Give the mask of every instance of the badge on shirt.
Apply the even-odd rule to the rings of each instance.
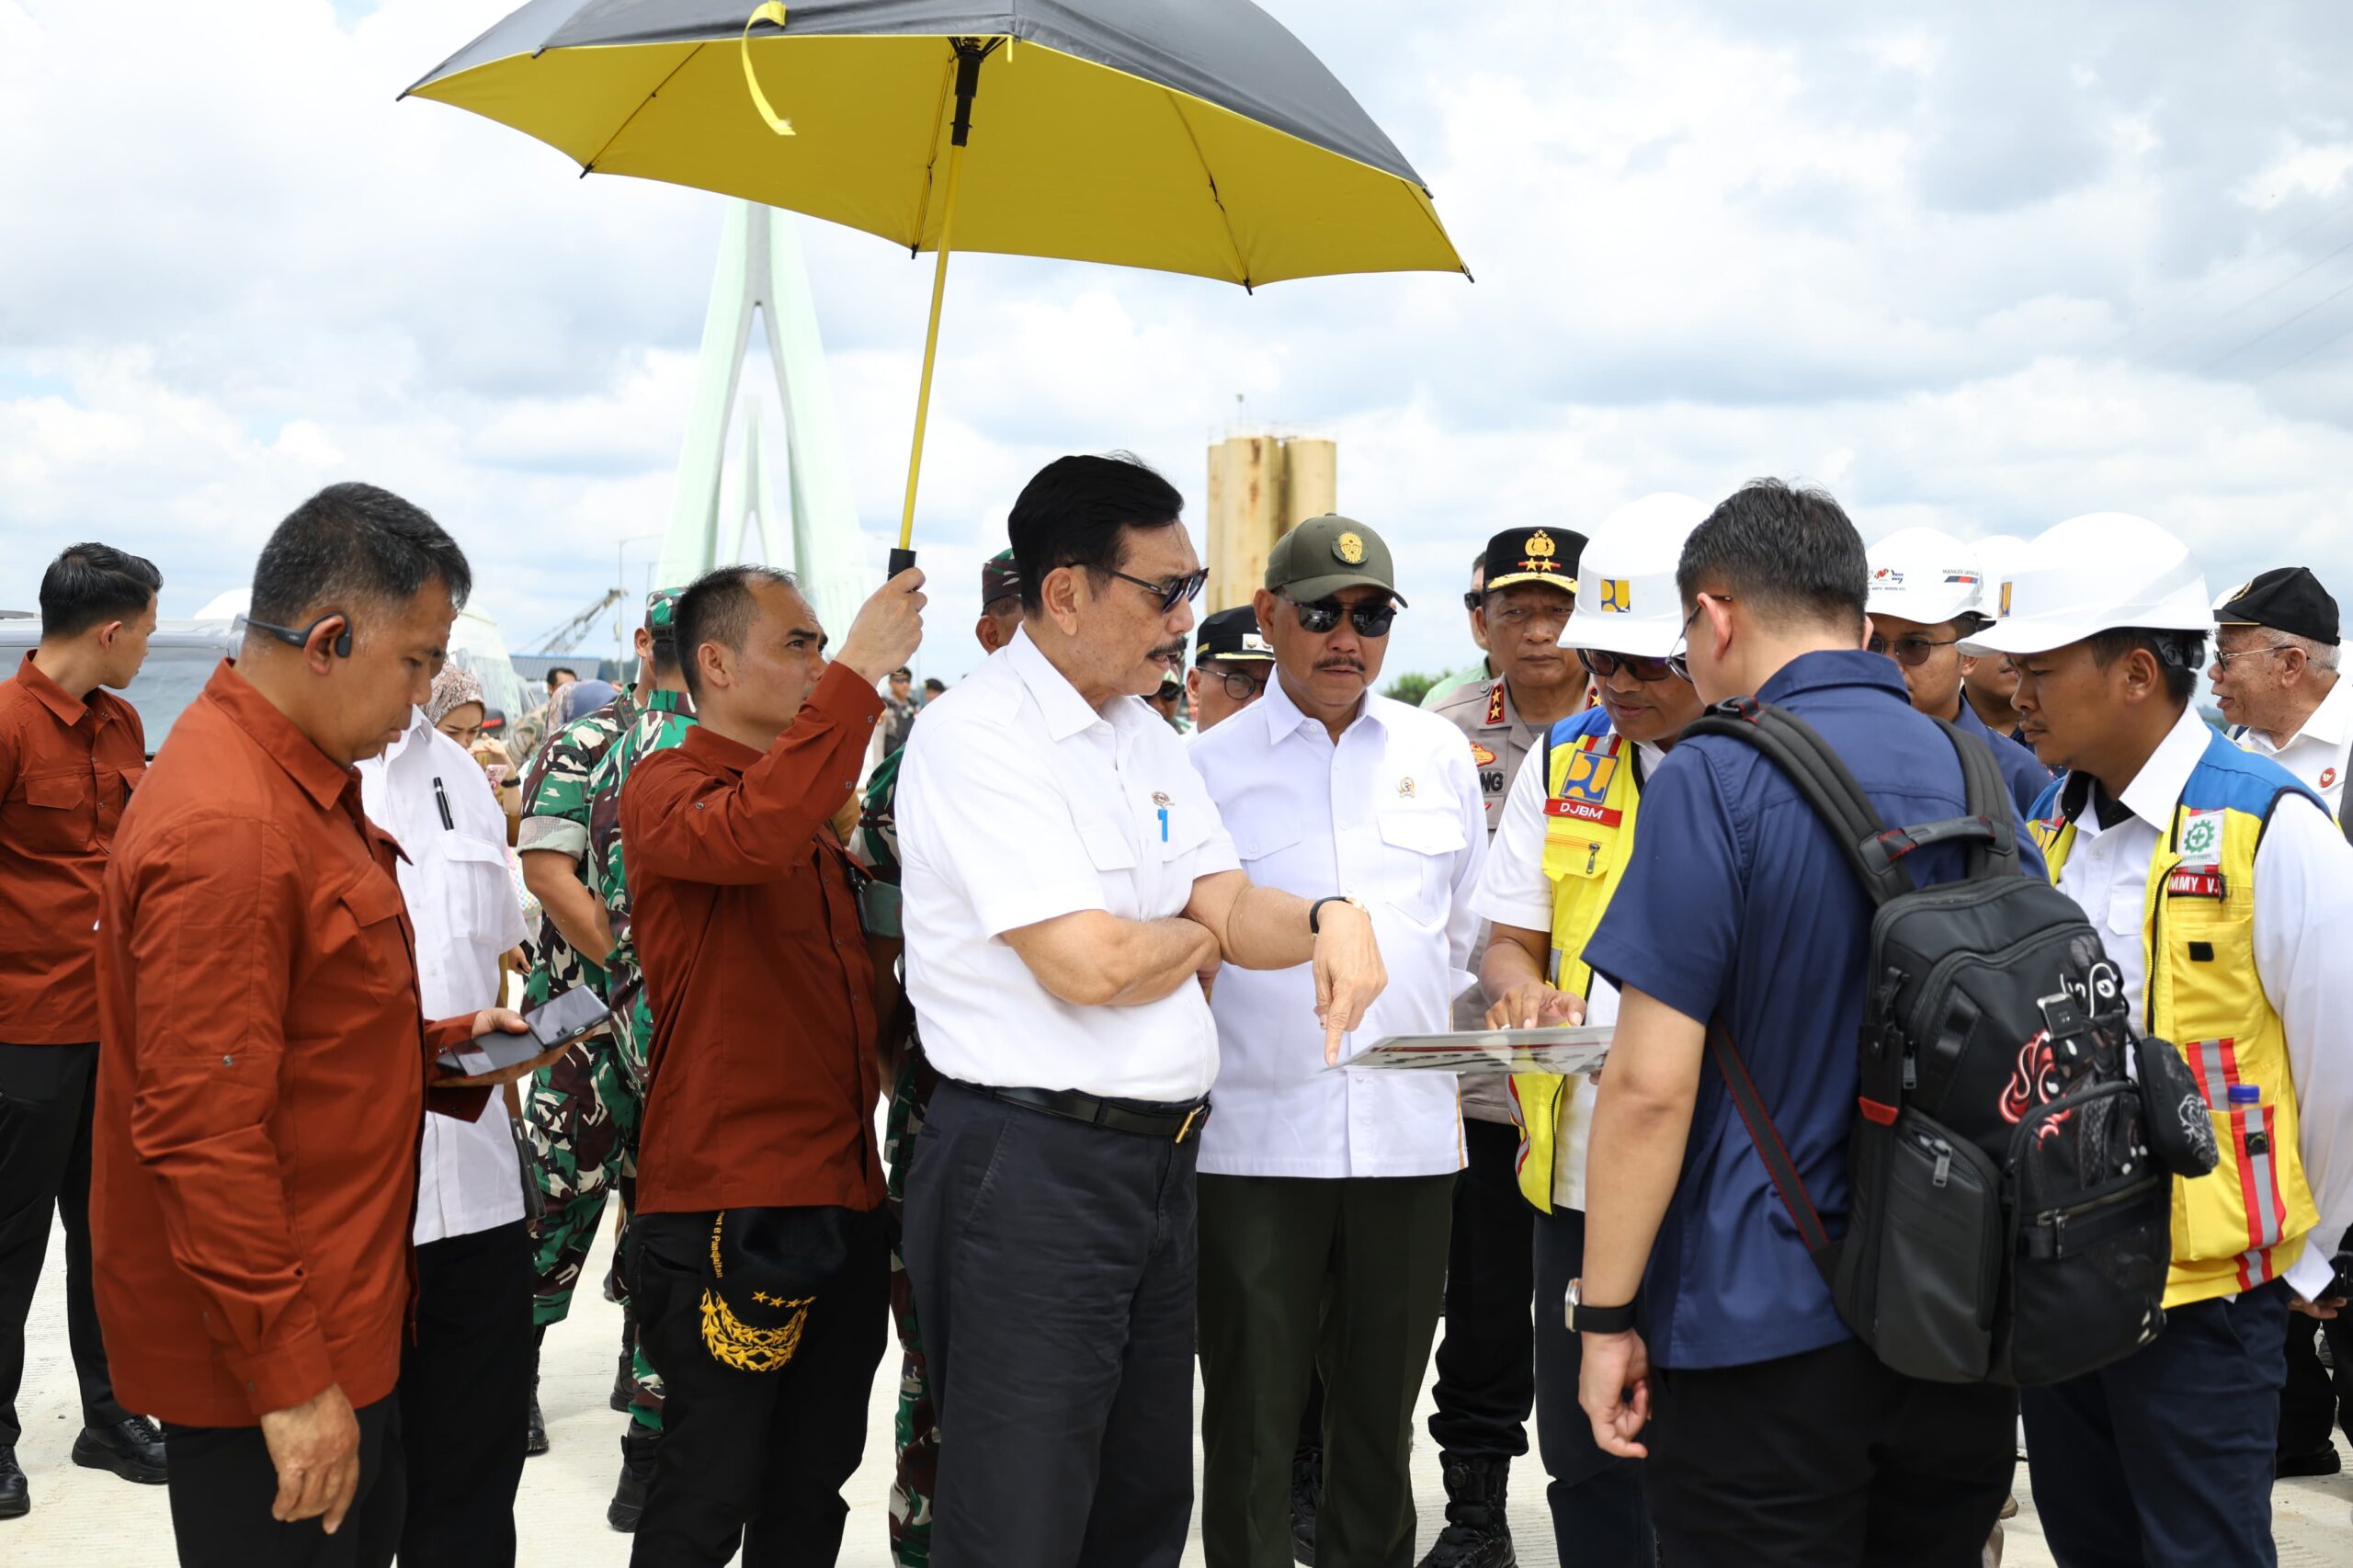
[[[1575,819],[1603,827],[1616,827],[1621,824],[1622,812],[1586,801],[1561,797],[1547,799],[1544,809],[1545,814],[1550,817]]]
[[[1618,764],[1616,756],[1580,748],[1570,756],[1561,789],[1561,798],[1598,806],[1605,801]]]
[[[2165,890],[2168,896],[2222,900],[2226,895],[2224,874],[2216,869],[2183,867],[2169,872]]]
[[[1492,727],[1503,724],[1506,721],[1506,687],[1503,680],[1498,679],[1492,686],[1484,722],[1486,726]]]
[[[2319,778],[2319,786],[2323,790],[2335,786],[2337,777],[2336,769],[2333,767],[2324,769]]]
[[[2181,866],[2187,869],[2211,870],[2218,867],[2222,837],[2224,812],[2221,809],[2188,811],[2184,813],[2178,844]]]
[[[1474,741],[1470,744],[1474,767],[1485,767],[1496,761],[1496,753]]]

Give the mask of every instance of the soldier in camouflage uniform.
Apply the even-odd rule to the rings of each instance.
[[[652,643],[637,715],[599,758],[590,775],[588,792],[590,888],[604,906],[614,946],[604,968],[605,995],[613,1016],[612,1082],[600,1081],[600,1091],[613,1109],[614,1123],[626,1128],[626,1145],[620,1153],[620,1183],[625,1213],[634,1207],[635,1131],[642,1114],[646,1056],[653,1038],[654,1021],[630,933],[630,909],[620,827],[620,794],[633,765],[644,756],[679,744],[694,722],[671,631],[678,589],[660,589],[648,596],[646,625]],[[654,1463],[653,1446],[662,1428],[660,1380],[640,1346],[631,1339],[631,1432],[624,1441],[624,1476],[612,1507],[616,1524],[641,1510]]]
[[[901,1392],[894,1425],[895,1471],[890,1495],[889,1533],[896,1568],[928,1568],[939,1436],[913,1295],[896,1236],[904,1218],[904,1182],[926,1105],[938,1080],[914,1034],[912,1009],[903,1000],[890,1032],[903,1046],[881,1145],[887,1171],[887,1204],[894,1221],[891,1284],[892,1311],[903,1351]],[[883,758],[869,778],[855,850],[878,881],[895,885],[901,876],[895,828],[895,787],[902,752],[895,750]],[[983,649],[992,653],[1010,641],[1020,621],[1019,585],[1010,550],[983,563],[982,616],[974,631]],[[870,933],[894,936],[897,930],[881,931],[870,918]]]

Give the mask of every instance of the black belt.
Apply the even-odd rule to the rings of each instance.
[[[982,1096],[1061,1118],[1140,1136],[1169,1139],[1180,1144],[1198,1134],[1209,1118],[1211,1108],[1207,1095],[1188,1102],[1149,1102],[1097,1096],[1080,1092],[1023,1087],[1000,1087],[945,1079]]]

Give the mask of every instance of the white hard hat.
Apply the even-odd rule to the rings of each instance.
[[[2011,556],[1991,585],[1993,622],[1962,641],[1965,653],[2026,654],[2058,649],[2106,631],[2131,628],[2210,632],[2213,622],[2202,573],[2184,544],[2165,528],[2134,515],[2097,512],[2056,524]]]
[[[2011,562],[2023,560],[2029,546],[2027,540],[2018,535],[1995,534],[1978,540],[1972,546],[1986,585],[1984,613],[1990,616],[1994,613],[1994,602],[1999,581]]]
[[[1675,576],[1686,540],[1710,514],[1711,507],[1687,495],[1657,492],[1623,506],[1597,526],[1579,558],[1579,601],[1559,641],[1563,647],[1600,650],[1637,657],[1665,657],[1674,650],[1686,619]]]
[[[1895,616],[1928,626],[1984,613],[1984,574],[1974,549],[1933,528],[1917,527],[1899,529],[1869,549],[1868,614]]]

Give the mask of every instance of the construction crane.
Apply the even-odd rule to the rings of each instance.
[[[608,590],[596,602],[527,644],[528,652],[560,653],[574,652],[593,624],[602,614],[625,597],[625,589],[617,586]]]

